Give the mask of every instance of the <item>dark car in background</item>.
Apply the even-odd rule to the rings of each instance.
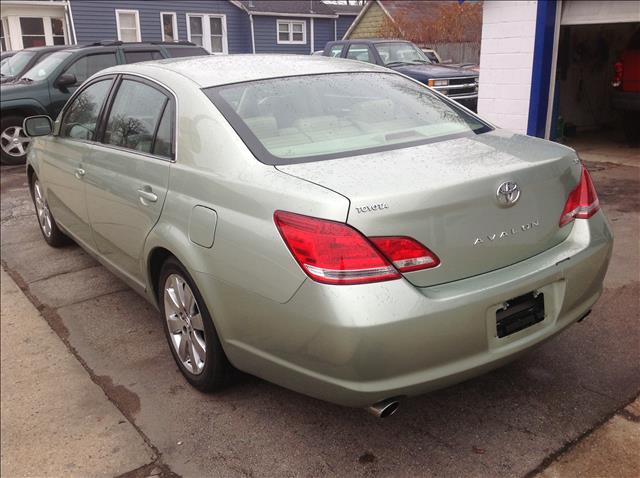
[[[0,65],[0,84],[13,82],[18,79],[27,71],[40,61],[55,52],[68,47],[66,46],[47,46],[43,47],[35,47],[29,48],[15,52],[10,56],[1,60]]]
[[[111,66],[166,58],[209,55],[205,49],[189,42],[128,43],[109,41],[80,46],[67,47],[63,50],[54,52],[28,70],[16,81],[1,86],[0,103],[1,122],[0,127],[1,164],[22,164],[25,160],[27,146],[30,140],[23,130],[23,118],[34,115],[47,115],[55,119],[67,100],[82,82],[100,70]]]
[[[478,72],[471,70],[432,62],[426,54],[413,43],[401,40],[371,39],[355,39],[330,42],[326,44],[323,54],[330,57],[358,60],[376,64],[390,68],[417,80],[447,96],[470,109],[476,112],[478,93]]]

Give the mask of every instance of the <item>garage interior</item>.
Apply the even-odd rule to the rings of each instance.
[[[575,24],[565,24],[564,12],[559,35],[553,115],[550,134],[551,138],[575,148],[583,159],[599,159],[613,156],[622,161],[640,162],[640,131],[634,131],[630,134],[630,124],[637,125],[639,112],[634,113],[634,120],[630,121],[629,114],[615,108],[612,103],[614,66],[630,43],[631,38],[640,27],[640,22],[622,22]]]

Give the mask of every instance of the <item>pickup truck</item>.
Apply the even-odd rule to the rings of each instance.
[[[441,64],[435,64],[416,45],[411,42],[400,40],[376,39],[355,39],[327,42],[322,55],[337,58],[344,58],[363,61],[387,67],[409,76],[442,93],[473,111],[477,111],[478,85],[478,73],[472,70]]]

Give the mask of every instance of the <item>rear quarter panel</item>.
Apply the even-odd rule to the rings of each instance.
[[[149,256],[155,248],[161,247],[169,250],[185,265],[197,282],[203,277],[202,284],[218,281],[226,285],[281,303],[288,301],[306,278],[282,240],[273,220],[274,210],[281,209],[342,221],[346,220],[349,204],[347,199],[325,188],[285,174],[255,159],[235,132],[206,96],[192,85],[185,87],[177,82],[172,84],[165,83],[178,94],[178,132],[177,161],[171,165],[169,188],[160,219],[146,240],[142,267],[149,271]],[[214,210],[217,216],[213,245],[209,248],[193,243],[189,237],[189,222],[195,206],[202,206]],[[218,296],[217,291],[198,285],[222,335],[227,331],[226,323],[234,313],[233,300]],[[153,284],[149,284],[149,290],[153,300]]]

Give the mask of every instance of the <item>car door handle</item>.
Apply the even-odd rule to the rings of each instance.
[[[85,176],[86,172],[83,168],[76,168],[74,174],[77,179],[81,179]]]
[[[158,196],[154,193],[152,192],[151,188],[147,187],[142,187],[144,188],[137,189],[138,194],[143,205],[147,205],[147,202],[151,202],[153,203],[157,201],[158,200]]]

